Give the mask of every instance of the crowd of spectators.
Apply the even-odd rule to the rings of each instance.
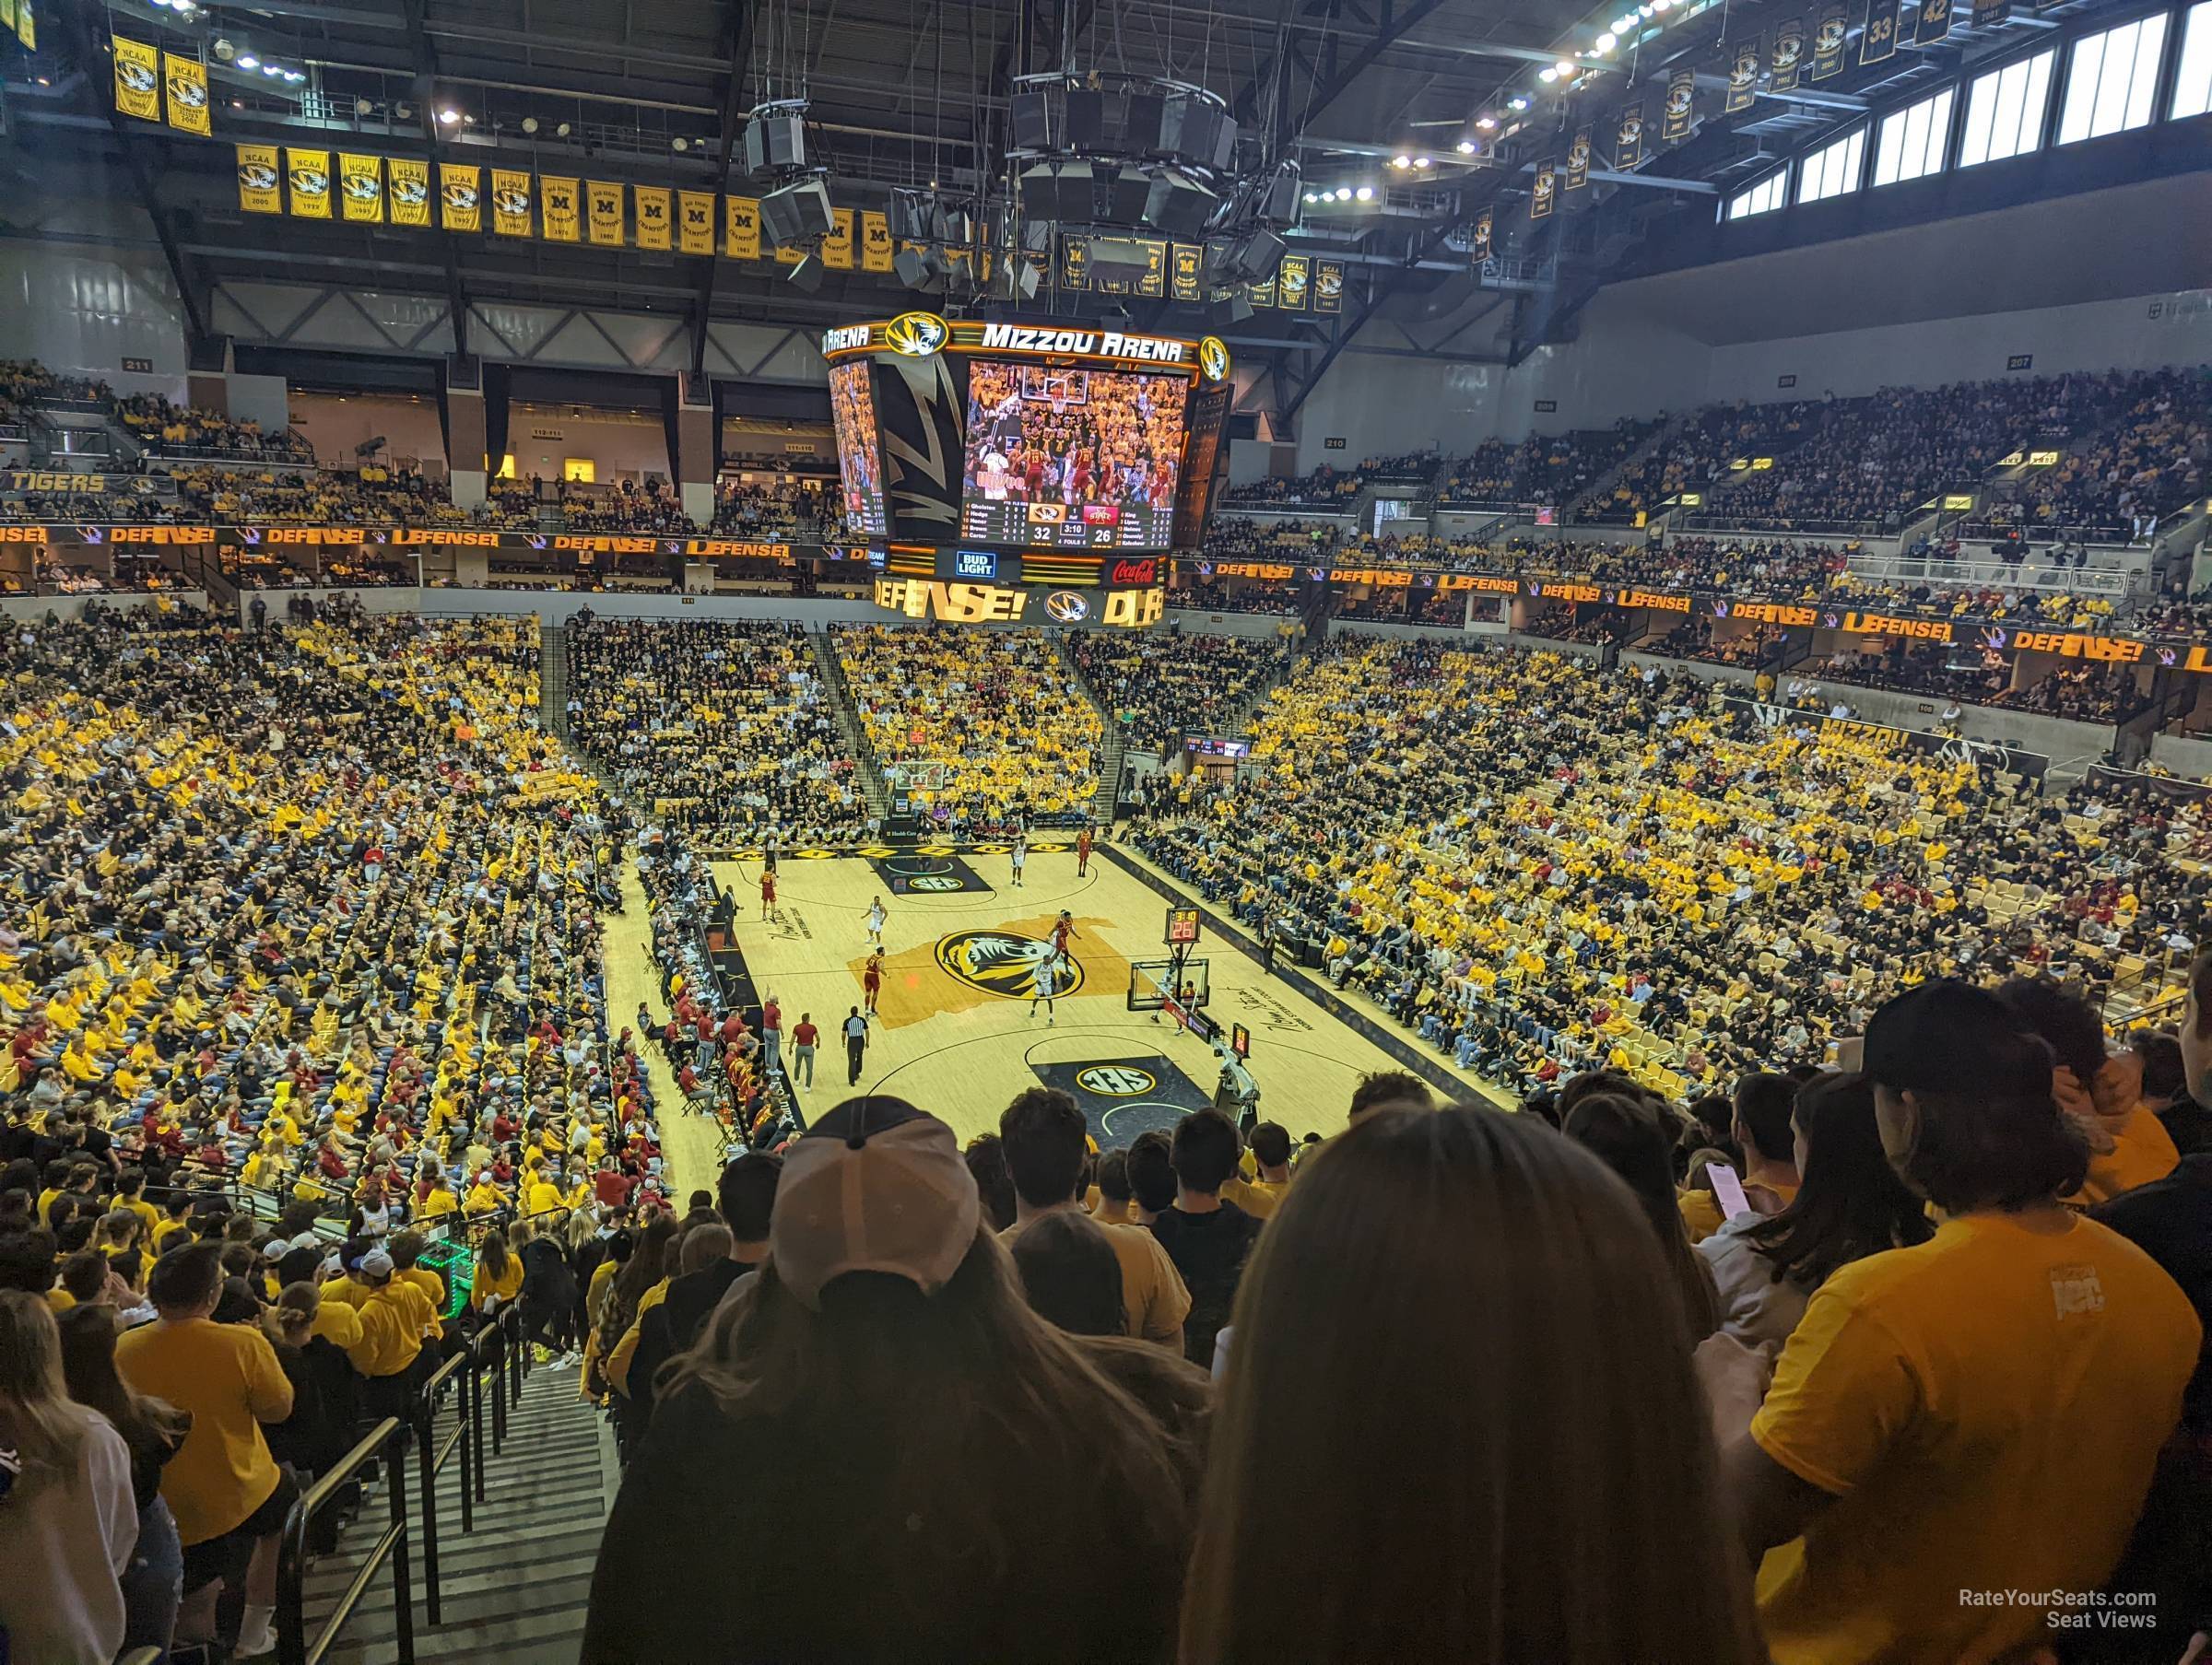
[[[717,484],[712,528],[716,535],[738,538],[819,538],[841,534],[842,518],[836,481],[830,476],[794,475],[756,480],[724,479]]]
[[[771,621],[681,622],[619,621],[582,616],[567,629],[569,726],[573,741],[595,758],[637,806],[702,850],[758,842],[773,831],[806,845],[856,838],[867,815],[865,790],[800,626]]]
[[[1437,451],[1420,451],[1387,457],[1369,456],[1353,468],[1340,469],[1325,463],[1302,476],[1271,476],[1230,486],[1222,496],[1222,502],[1230,507],[1310,507],[1327,512],[1347,511],[1361,490],[1372,480],[1429,479],[1439,463]]]
[[[2123,379],[2116,398],[2122,408],[2108,430],[2072,449],[2053,466],[2029,468],[1981,518],[1981,523],[1994,531],[2018,530],[2032,540],[2075,533],[2144,544],[2176,508],[2206,493],[2212,468],[2212,366],[2143,373]]]
[[[1468,502],[1559,507],[1572,501],[1651,437],[1654,424],[1628,417],[1608,429],[1574,431],[1554,436],[1534,436],[1517,444],[1494,440],[1448,464],[1439,487],[1439,506]]]
[[[649,533],[688,536],[696,533],[677,495],[665,480],[650,477],[641,484],[625,479],[611,487],[586,490],[563,482],[559,488],[559,500],[570,530],[582,532]]]
[[[1285,666],[1286,642],[1277,639],[1188,632],[1172,627],[1157,633],[1087,632],[1072,637],[1074,657],[1111,722],[1118,725],[1126,747],[1177,756],[1185,734],[1230,735],[1241,731],[1242,715],[1257,689]]]
[[[281,462],[312,466],[316,459],[312,443],[292,429],[266,433],[257,420],[236,418],[197,407],[179,405],[158,393],[121,395],[113,400],[113,415],[135,436],[148,453],[155,456]]]
[[[1088,818],[1100,784],[1101,727],[1099,712],[1050,640],[1038,630],[996,631],[840,624],[831,627],[831,643],[865,736],[890,795],[954,832]]]

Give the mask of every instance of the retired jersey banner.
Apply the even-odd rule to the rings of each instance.
[[[271,145],[241,144],[236,146],[240,204],[242,212],[272,215],[282,212],[280,196],[281,176],[278,147]]]
[[[1952,18],[1950,0],[1922,0],[1917,16],[1913,38],[1915,44],[1927,45],[1945,39],[1950,32]]]
[[[689,254],[713,255],[716,248],[715,198],[712,193],[678,192],[679,218],[678,245],[681,252]]]
[[[1830,77],[1841,72],[1847,40],[1848,15],[1841,10],[1830,10],[1820,17],[1814,36],[1810,78],[1817,81]]]
[[[1858,61],[1862,66],[1885,61],[1895,53],[1897,43],[1897,32],[1900,12],[1900,0],[1869,0]]]
[[[1771,88],[1776,91],[1791,90],[1798,85],[1802,72],[1805,46],[1804,22],[1801,17],[1793,17],[1776,25],[1770,64]]]
[[[724,253],[731,259],[758,260],[762,257],[761,224],[759,200],[730,194],[724,200]]]
[[[528,238],[534,234],[533,196],[533,177],[527,170],[491,169],[490,173],[490,199],[493,232],[501,236]]]
[[[1488,260],[1492,256],[1494,209],[1486,206],[1477,216],[1473,228],[1470,247],[1471,260],[1477,264]]]
[[[211,136],[211,114],[206,66],[199,60],[164,52],[163,60],[168,121],[172,128],[200,136]]]
[[[1726,112],[1736,112],[1747,108],[1754,102],[1764,53],[1763,36],[1756,32],[1736,43],[1732,52],[1724,108]]]
[[[849,208],[832,208],[832,229],[822,239],[820,253],[824,265],[832,269],[851,271],[855,265],[855,211]]]
[[[1081,238],[1063,234],[1061,240],[1061,264],[1060,286],[1071,291],[1088,292],[1091,285],[1088,263],[1088,244]]]
[[[342,218],[351,222],[382,223],[384,196],[382,157],[341,152],[338,160],[338,184]]]
[[[589,241],[597,246],[620,247],[624,242],[624,187],[619,183],[593,181],[586,183],[585,190]]]
[[[1625,171],[1634,170],[1643,158],[1645,116],[1643,104],[1639,101],[1622,108],[1618,118],[1614,167],[1616,170]]]
[[[430,226],[429,163],[420,159],[394,158],[387,160],[387,195],[390,222],[396,226],[420,229]]]
[[[472,233],[479,231],[482,226],[481,169],[477,165],[446,162],[440,165],[440,188],[442,227],[449,230]]]
[[[1195,302],[1202,299],[1201,274],[1204,249],[1199,245],[1177,242],[1171,249],[1170,287],[1172,298],[1178,301]]]
[[[1583,188],[1587,185],[1592,156],[1592,131],[1585,126],[1576,134],[1571,143],[1566,165],[1564,189],[1571,191]]]
[[[1679,143],[1689,135],[1694,114],[1695,71],[1683,66],[1670,74],[1664,106],[1663,140],[1668,144]]]
[[[287,148],[287,174],[290,212],[295,217],[329,220],[332,216],[332,189],[331,153],[325,149]]]
[[[869,210],[861,213],[860,270],[872,273],[888,273],[892,270],[894,258],[887,215],[881,212]]]
[[[112,38],[115,106],[120,111],[144,121],[158,122],[161,119],[159,53],[154,47],[118,36]]]
[[[1553,209],[1557,186],[1557,165],[1554,158],[1546,158],[1536,164],[1528,215],[1532,221],[1547,217]]]
[[[1972,24],[1976,29],[1992,27],[2005,20],[2009,15],[2009,0],[1973,0],[1971,18]]]
[[[571,177],[540,176],[539,183],[545,239],[576,243],[582,238],[582,219],[579,180]]]
[[[638,247],[648,250],[666,251],[671,248],[672,221],[671,191],[668,187],[633,187]]]
[[[1342,311],[1345,283],[1345,267],[1343,262],[1319,259],[1315,264],[1313,309],[1319,314],[1338,314]]]

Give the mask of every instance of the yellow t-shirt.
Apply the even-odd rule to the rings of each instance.
[[[347,1352],[356,1369],[366,1377],[382,1378],[399,1374],[414,1363],[434,1319],[423,1292],[414,1284],[394,1279],[380,1289],[362,1289],[354,1306],[361,1323],[361,1340]]]
[[[1224,1201],[1233,1202],[1244,1212],[1260,1220],[1270,1219],[1279,1206],[1288,1187],[1261,1180],[1232,1178],[1222,1187],[1220,1194]]]
[[[1691,1243],[1695,1245],[1719,1230],[1724,1222],[1719,1205],[1712,1194],[1697,1187],[1677,1193],[1677,1205]]]
[[[1760,1619],[1777,1665],[1841,1665],[1875,1659],[1971,1665],[2047,1635],[2039,1608],[1962,1604],[1960,1590],[2094,1590],[2118,1563],[2198,1355],[2199,1322],[2179,1287],[2150,1258],[2109,1228],[2083,1218],[2043,1231],[2005,1214],[1981,1213],[1947,1219],[1926,1244],[1872,1256],[1837,1271],[1815,1296],[1785,1348],[1750,1435],[1773,1460],[1835,1498],[1800,1537],[1768,1554],[1757,1581]]]
[[[542,1177],[532,1181],[527,1189],[526,1212],[533,1215],[549,1214],[566,1206],[565,1195],[556,1184]]]
[[[342,1301],[326,1300],[320,1302],[311,1331],[312,1335],[328,1340],[342,1349],[349,1349],[360,1343],[362,1331],[359,1316],[353,1307]]]
[[[519,1257],[510,1253],[506,1276],[495,1279],[491,1277],[481,1260],[477,1260],[470,1293],[470,1307],[480,1311],[495,1296],[503,1304],[512,1303],[521,1287],[524,1274]]]
[[[2077,1206],[2092,1206],[2167,1177],[2180,1162],[2179,1152],[2166,1128],[2155,1113],[2138,1104],[2115,1137],[2113,1151],[2092,1155],[2084,1186],[2066,1201]]]
[[[606,1359],[606,1378],[616,1389],[627,1395],[629,1369],[641,1341],[641,1324],[645,1315],[665,1300],[670,1280],[663,1279],[649,1288],[640,1298],[638,1307],[630,1324]]]
[[[281,1422],[291,1413],[294,1393],[268,1341],[255,1326],[192,1319],[179,1322],[159,1321],[128,1331],[116,1341],[117,1367],[129,1387],[190,1413],[194,1421],[185,1441],[162,1472],[160,1490],[176,1518],[181,1542],[188,1546],[219,1536],[240,1525],[275,1492],[280,1476],[260,1429],[262,1421]]]
[[[1125,1331],[1130,1336],[1163,1343],[1176,1337],[1186,1319],[1193,1303],[1181,1274],[1157,1238],[1145,1226],[1095,1222],[1106,1233],[1121,1266]],[[1019,1223],[1000,1235],[1009,1249],[1024,1228]]]

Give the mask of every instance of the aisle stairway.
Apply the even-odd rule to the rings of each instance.
[[[487,1446],[486,1498],[476,1509],[473,1533],[461,1532],[460,1464],[450,1461],[440,1480],[438,1502],[443,1624],[434,1628],[425,1624],[420,1542],[412,1544],[416,1590],[415,1658],[423,1665],[540,1665],[574,1659],[583,1628],[593,1565],[616,1483],[612,1448],[595,1409],[577,1397],[577,1371],[542,1366],[530,1374],[512,1416],[503,1449],[495,1457]],[[338,1551],[315,1562],[305,1581],[310,1636],[344,1592],[359,1562],[388,1522],[387,1504],[380,1486],[339,1541]],[[383,1574],[324,1659],[341,1665],[382,1665],[395,1657],[394,1622]],[[416,1519],[420,1518],[411,1455],[406,1476]]]
[[[570,734],[566,708],[568,697],[568,656],[565,625],[547,623],[540,627],[540,727],[567,740]]]
[[[1620,459],[1615,466],[1602,474],[1583,490],[1560,506],[1559,522],[1562,526],[1574,525],[1577,515],[1587,506],[1603,502],[1609,498],[1615,484],[1628,470],[1641,463],[1674,438],[1684,425],[1685,414],[1677,414],[1660,422],[1646,440]]]
[[[847,745],[859,768],[870,813],[887,824],[890,815],[890,797],[840,663],[834,639],[827,630],[807,630],[804,634]]]
[[[1098,794],[1092,808],[1106,807],[1109,825],[1118,810],[1119,790],[1125,752],[1123,725],[1117,721],[1112,709],[1086,673],[1075,652],[1073,633],[1058,631],[1046,633],[1072,682],[1099,713],[1101,722]]]

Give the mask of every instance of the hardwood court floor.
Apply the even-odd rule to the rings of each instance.
[[[1219,1071],[1208,1045],[1126,1005],[1131,960],[1160,960],[1166,906],[1157,893],[1096,856],[1080,880],[1072,849],[1053,849],[1049,838],[1031,848],[1022,889],[1011,888],[1008,855],[970,849],[959,860],[987,889],[899,894],[866,857],[782,855],[777,920],[760,918],[759,859],[716,862],[715,875],[740,903],[735,932],[759,991],[780,998],[786,1032],[807,1012],[822,1032],[813,1090],[796,1085],[809,1118],[855,1090],[898,1095],[946,1120],[963,1140],[995,1129],[1000,1111],[1018,1092],[1046,1080],[1077,1092],[1102,1144],[1112,1146],[1211,1097]],[[1340,1131],[1354,1083],[1364,1072],[1399,1067],[1378,1048],[1229,946],[1203,939],[1212,988],[1208,1016],[1252,1031],[1251,1070],[1261,1088],[1260,1114],[1299,1135]],[[885,979],[859,1085],[849,1089],[840,1026],[862,996],[866,909],[877,896],[887,908]],[[1073,914],[1079,987],[1057,1001],[1056,1022],[1029,1014],[1029,977],[1063,908]]]

